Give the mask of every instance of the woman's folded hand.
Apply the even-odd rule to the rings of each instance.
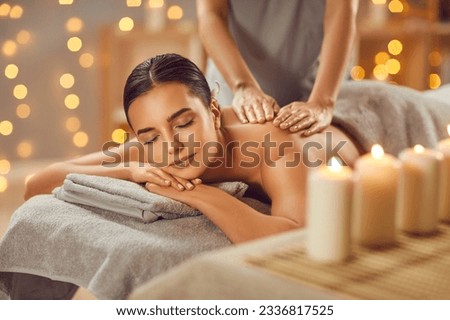
[[[201,179],[195,179],[189,180],[176,176],[170,174],[164,171],[164,169],[153,166],[149,163],[135,162],[128,162],[124,164],[128,171],[128,180],[138,183],[147,183],[157,185],[163,187],[171,187],[179,191],[187,190],[191,190],[195,188],[195,186],[201,183]]]

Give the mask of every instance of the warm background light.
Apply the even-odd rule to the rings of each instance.
[[[28,90],[26,86],[22,84],[19,84],[14,87],[13,92],[14,97],[20,100],[24,99],[27,95],[28,94]]]
[[[76,117],[70,117],[66,120],[65,125],[66,129],[71,132],[75,132],[79,130],[80,128],[80,120]]]
[[[160,8],[164,6],[164,0],[149,0],[148,2],[148,6],[151,8]]]
[[[28,118],[30,116],[31,112],[31,108],[26,104],[21,104],[16,107],[16,114],[19,118],[24,119]]]
[[[385,65],[376,65],[373,71],[373,75],[374,75],[376,79],[380,80],[384,80],[388,77],[388,73],[387,69]]]
[[[4,73],[7,78],[11,79],[15,79],[17,76],[19,71],[18,67],[14,64],[10,64],[6,66],[5,69]]]
[[[438,51],[432,51],[428,56],[428,60],[430,65],[434,67],[437,67],[441,65],[442,61],[442,56],[440,52]]]
[[[22,141],[17,147],[16,149],[17,153],[18,156],[22,158],[26,158],[30,157],[33,152],[33,148],[31,143],[27,141]]]
[[[84,68],[88,68],[92,66],[94,62],[94,58],[92,54],[88,53],[84,53],[80,56],[79,60],[79,64]]]
[[[8,182],[6,178],[2,176],[0,176],[0,193],[5,192],[8,186]]]
[[[386,63],[386,67],[389,74],[398,74],[401,68],[401,66],[400,62],[396,59],[389,59]]]
[[[372,0],[372,3],[377,5],[381,5],[386,4],[386,0]]]
[[[373,158],[377,159],[381,159],[383,157],[384,153],[384,151],[381,145],[377,144],[374,144],[371,149],[371,153],[373,157]]]
[[[134,20],[129,17],[124,17],[120,19],[119,24],[119,29],[122,31],[126,31],[124,32],[131,31],[134,27]]]
[[[62,5],[71,5],[73,2],[73,0],[59,0],[59,4]]]
[[[5,17],[9,15],[11,8],[10,4],[4,3],[0,5],[0,17]]]
[[[374,58],[376,64],[386,64],[390,57],[388,53],[383,51],[382,52],[378,52],[375,56],[375,60]]]
[[[16,40],[18,43],[23,45],[28,43],[30,41],[31,37],[30,33],[26,30],[22,30],[17,34],[16,39]]]
[[[441,79],[439,75],[435,73],[433,73],[429,75],[429,88],[432,89],[436,89],[440,87],[441,85]]]
[[[5,159],[1,159],[3,160],[0,160],[0,174],[5,175],[9,173],[11,168],[11,165],[9,161]]]
[[[13,130],[13,125],[10,121],[6,120],[0,122],[0,134],[7,136],[11,134]]]
[[[67,95],[64,102],[66,107],[69,109],[76,109],[79,105],[80,102],[79,97],[75,94],[71,94]]]
[[[113,141],[117,143],[122,144],[126,141],[127,136],[127,132],[124,130],[119,128],[119,129],[114,130],[111,136]]]
[[[68,19],[65,26],[66,30],[71,33],[76,33],[81,31],[83,27],[83,22],[80,18],[76,17],[71,17],[73,18]]]
[[[84,147],[88,144],[89,140],[88,134],[82,131],[80,131],[76,133],[75,134],[73,137],[73,141],[74,145],[80,148]]]
[[[396,39],[392,40],[388,43],[388,51],[393,55],[398,55],[402,52],[403,48],[403,46],[402,42]]]
[[[11,19],[18,19],[22,17],[23,12],[23,8],[21,6],[17,5],[16,5],[12,7],[9,14]]]
[[[82,47],[82,40],[78,37],[71,37],[67,42],[67,46],[70,51],[75,52],[79,51]]]
[[[399,13],[403,12],[404,8],[404,7],[401,1],[397,0],[393,0],[389,3],[388,7],[390,11],[390,12],[395,13]]]
[[[413,148],[416,153],[423,153],[425,150],[423,146],[419,144],[418,144],[413,147],[415,148]]]
[[[63,74],[60,78],[60,84],[63,88],[67,89],[71,88],[74,84],[75,83],[75,79],[73,75],[69,73],[65,73],[67,74]]]
[[[356,66],[352,67],[350,74],[353,80],[361,80],[365,78],[365,69],[360,66]]]
[[[182,18],[183,16],[183,10],[180,6],[176,5],[171,5],[173,6],[170,6],[167,12],[167,17],[171,20],[178,20]]]
[[[17,50],[17,43],[11,40],[6,40],[2,46],[2,50],[5,56],[14,56]]]
[[[140,7],[142,3],[142,1],[140,0],[127,0],[127,6],[130,7]]]

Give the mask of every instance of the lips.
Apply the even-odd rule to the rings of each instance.
[[[170,164],[169,166],[176,167],[186,167],[194,157],[195,157],[196,153],[194,153],[188,156],[177,160]]]

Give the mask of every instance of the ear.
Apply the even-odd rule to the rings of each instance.
[[[221,128],[222,125],[221,120],[221,110],[220,106],[218,102],[215,98],[212,98],[211,104],[210,107],[210,111],[214,122],[215,128],[216,130]]]

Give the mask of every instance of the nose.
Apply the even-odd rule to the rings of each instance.
[[[180,141],[179,136],[179,134],[177,134],[172,137],[172,139],[167,140],[167,149],[169,154],[175,154],[179,153],[184,146],[184,144]]]

